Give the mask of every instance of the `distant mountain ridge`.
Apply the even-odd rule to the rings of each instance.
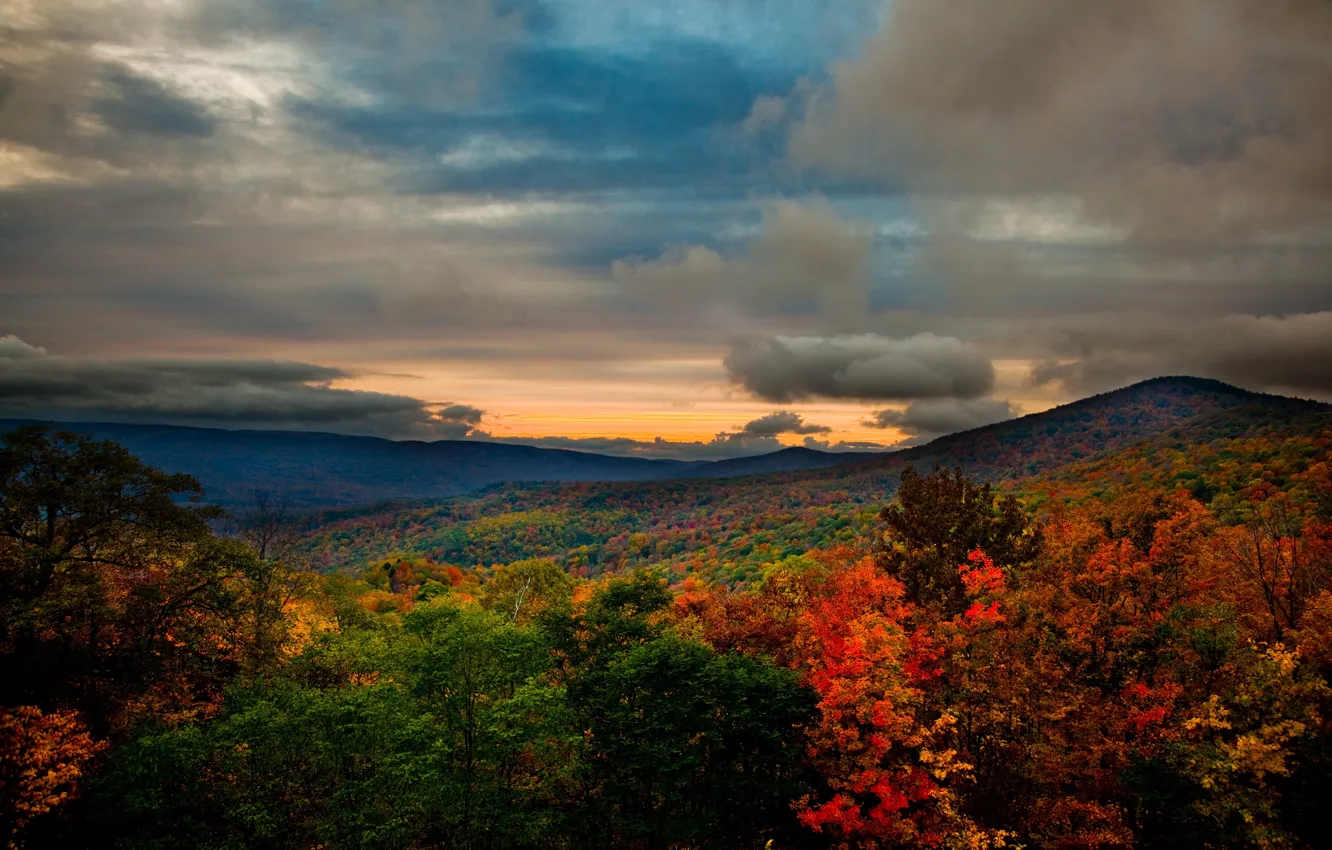
[[[981,478],[1027,476],[1147,439],[1197,417],[1252,406],[1274,411],[1315,412],[1332,409],[1321,403],[1252,392],[1208,379],[1166,376],[1083,399],[1050,410],[942,437],[920,447],[885,453],[830,453],[797,446],[759,455],[708,462],[637,458],[479,441],[402,441],[314,432],[225,430],[189,426],[54,422],[0,419],[0,431],[31,424],[47,424],[120,443],[150,464],[172,472],[189,472],[202,482],[209,500],[232,506],[258,488],[286,496],[294,507],[305,509],[361,508],[382,503],[411,503],[464,495],[506,483],[566,484],[596,482],[662,482],[745,477],[777,486],[807,481],[817,488],[845,488],[865,493],[889,487],[904,464],[957,466]]]
[[[151,465],[173,472],[186,472],[201,480],[207,500],[234,506],[257,488],[284,495],[294,507],[305,509],[355,507],[390,502],[410,502],[456,496],[503,482],[641,481],[678,477],[718,477],[825,467],[864,457],[815,451],[804,447],[715,462],[625,457],[475,440],[401,441],[318,432],[234,430],[168,425],[70,422],[0,419],[0,433],[26,425],[42,424],[119,443]]]
[[[884,457],[891,452],[826,452],[802,446],[795,446],[764,454],[721,460],[681,469],[666,477],[677,478],[699,477],[710,478],[728,478],[752,475],[820,469]]]

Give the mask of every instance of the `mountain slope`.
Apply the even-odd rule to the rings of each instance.
[[[1263,408],[1283,415],[1332,410],[1322,403],[1249,391],[1214,380],[1189,377],[1163,377],[1140,382],[1129,387],[1092,396],[1039,413],[939,438],[927,445],[895,455],[893,462],[932,463],[960,467],[974,475],[1009,477],[1030,475],[1148,439],[1197,417],[1243,408]]]
[[[452,496],[502,481],[614,481],[654,479],[686,471],[702,465],[677,461],[614,457],[573,451],[474,441],[400,441],[322,433],[227,430],[178,426],[93,423],[53,423],[57,427],[120,443],[149,464],[171,472],[188,472],[199,479],[209,500],[230,506],[258,488],[286,496],[296,508],[368,505],[392,500],[411,501]],[[0,420],[0,432],[36,422],[24,420]]]
[[[327,523],[311,537],[310,550],[327,566],[345,566],[392,554],[418,554],[461,565],[492,564],[536,555],[557,557],[568,569],[593,571],[651,561],[680,564],[685,571],[700,568],[743,571],[817,545],[856,541],[868,527],[907,463],[927,469],[936,464],[960,467],[970,475],[994,481],[1025,479],[1037,473],[1046,474],[1151,441],[1169,431],[1171,442],[1190,445],[1260,434],[1274,422],[1293,422],[1299,436],[1332,431],[1332,416],[1327,405],[1249,392],[1217,382],[1188,378],[1156,379],[1014,420],[946,437],[921,447],[863,461],[821,469],[758,475],[723,480],[694,478],[634,483],[495,486],[476,495],[422,508],[368,513]]]

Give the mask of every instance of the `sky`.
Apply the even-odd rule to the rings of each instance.
[[[316,430],[415,439],[490,439],[642,456],[720,458],[796,445],[835,450],[900,447],[1165,374],[1213,377],[1251,389],[1332,400],[1332,6],[1323,0],[672,0],[7,0],[0,4],[0,416]]]

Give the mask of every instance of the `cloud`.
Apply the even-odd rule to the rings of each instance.
[[[636,258],[616,261],[611,268],[616,280],[650,297],[660,309],[698,313],[701,309],[723,317],[739,312],[752,316],[814,305],[832,331],[858,330],[866,319],[872,244],[870,232],[838,216],[825,199],[815,197],[803,203],[786,200],[770,201],[764,208],[762,230],[738,256],[727,257],[704,245],[673,246],[656,259]]]
[[[620,455],[687,460],[715,460],[768,453],[787,448],[777,437],[784,434],[807,435],[830,433],[832,429],[826,426],[805,422],[802,416],[790,411],[777,411],[750,421],[736,430],[719,432],[709,441],[673,441],[658,437],[652,440],[612,437],[497,437],[485,431],[473,431],[472,438],[499,442]],[[805,445],[827,451],[853,451],[846,443],[809,442],[814,438],[806,436]]]
[[[322,91],[294,102],[293,113],[313,134],[330,139],[346,150],[371,150],[404,164],[409,181],[403,192],[450,192],[522,197],[530,193],[579,193],[603,190],[676,190],[691,186],[696,175],[706,172],[716,185],[742,195],[752,176],[752,153],[719,131],[742,120],[765,80],[761,72],[741,64],[732,52],[710,41],[691,39],[644,42],[629,49],[598,50],[531,39],[507,51],[475,102],[464,106],[421,108],[409,86],[385,85],[375,89],[375,97],[354,101]]]
[[[438,409],[434,411],[436,417],[441,420],[468,424],[473,425],[479,424],[484,415],[484,411],[478,408],[469,405],[449,402],[444,404]]]
[[[486,413],[482,409],[469,405],[450,402],[436,407],[435,405],[424,405],[428,408],[434,407],[433,418],[429,422],[429,428],[442,437],[449,439],[462,439],[474,432]]]
[[[1017,413],[1010,402],[991,398],[970,399],[929,399],[914,401],[903,410],[887,409],[876,411],[871,418],[861,423],[868,427],[882,429],[897,429],[914,438],[931,439],[938,436],[972,429],[1014,418]]]
[[[216,131],[217,121],[199,103],[181,97],[171,92],[159,82],[136,75],[123,66],[112,65],[105,70],[102,83],[110,92],[97,101],[97,110],[110,129],[122,134],[133,133],[144,133],[156,136],[210,136]]]
[[[1327,26],[1312,0],[1092,0],[1076,11],[1052,0],[961,0],[955,15],[930,0],[821,5],[794,0],[689,1],[648,16],[564,0],[200,1],[2,0],[5,60],[0,71],[0,312],[7,330],[66,354],[128,356],[143,346],[318,361],[331,349],[348,368],[365,360],[401,371],[433,359],[432,373],[502,376],[471,401],[493,409],[509,394],[555,380],[588,398],[631,373],[672,397],[719,394],[718,344],[749,333],[763,343],[735,344],[731,377],[782,406],[803,396],[900,400],[987,384],[985,366],[938,365],[941,355],[846,353],[845,337],[876,332],[903,345],[922,329],[971,342],[986,355],[1038,360],[1037,378],[1080,389],[1168,371],[1199,371],[1270,388],[1321,383],[1291,341],[1252,334],[1242,353],[1226,357],[1185,338],[1220,326],[1177,317],[1328,311],[1328,193]],[[381,428],[459,435],[480,423],[413,400]],[[327,406],[342,377],[305,373],[235,380]],[[768,359],[792,359],[795,375],[774,374]],[[732,438],[699,452],[734,451]]]
[[[235,41],[255,32],[298,40],[322,53],[337,52],[344,66],[355,70],[356,82],[393,90],[400,97],[420,105],[445,106],[471,102],[485,80],[493,53],[515,47],[524,31],[524,4],[489,0],[339,0],[316,4],[295,4],[281,0],[241,0],[237,2],[201,4],[201,12],[191,25],[196,32],[215,41]]]
[[[12,335],[0,336],[0,362],[11,361],[37,360],[47,357],[46,349],[29,345],[16,336]]]
[[[1092,0],[1072,5],[1061,0],[895,0],[884,26],[856,58],[832,66],[830,83],[814,96],[790,139],[790,156],[800,165],[845,177],[909,183],[914,190],[1006,195],[1071,193],[1085,200],[1091,216],[1125,225],[1137,242],[1166,245],[1254,238],[1295,228],[1327,213],[1332,194],[1332,115],[1326,104],[1332,61],[1324,48],[1332,39],[1332,10],[1318,0],[1214,2],[1210,0]]]
[[[777,411],[748,422],[742,429],[743,433],[756,436],[775,436],[787,433],[801,435],[828,433],[832,430],[830,427],[811,423],[806,423],[801,415],[788,411]]]
[[[771,95],[763,95],[755,100],[748,115],[740,125],[741,132],[748,136],[756,136],[781,124],[786,117],[787,109],[786,99]]]
[[[1057,383],[1072,393],[1096,392],[1162,374],[1186,374],[1219,379],[1253,389],[1332,396],[1332,311],[1278,316],[1235,315],[1190,321],[1174,321],[1152,316],[1071,320],[1032,333],[1049,355],[1033,367],[1030,380],[1037,385]]]
[[[333,431],[388,436],[464,438],[479,423],[484,412],[468,405],[444,404],[435,413],[420,399],[368,391],[334,388],[330,382],[351,376],[339,368],[280,360],[98,359],[54,356],[11,335],[0,337],[0,415],[12,417],[130,420],[221,426]]]
[[[899,340],[874,334],[846,335],[830,337],[760,337],[737,340],[723,363],[732,381],[767,401],[787,402],[817,397],[877,400],[901,400],[931,398],[974,398],[989,393],[995,384],[995,372],[989,359],[974,347],[958,339],[926,333]]]

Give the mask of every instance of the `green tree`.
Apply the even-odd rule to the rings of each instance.
[[[882,509],[881,518],[886,527],[876,547],[879,565],[905,585],[908,599],[928,609],[938,609],[945,617],[960,613],[966,599],[959,569],[971,552],[979,548],[1002,567],[1016,567],[1031,561],[1039,551],[1039,535],[1013,497],[997,498],[990,484],[976,484],[960,472],[936,468],[929,476],[922,476],[911,466],[904,468],[894,502]]]
[[[506,617],[512,622],[528,622],[542,610],[553,605],[558,606],[568,602],[572,594],[573,579],[550,558],[522,560],[496,567],[483,588],[481,600],[485,607]]]
[[[551,658],[542,632],[533,626],[515,625],[500,615],[472,606],[462,607],[440,602],[415,609],[404,618],[404,632],[415,639],[404,645],[404,663],[409,689],[431,720],[431,733],[435,743],[427,762],[416,766],[434,777],[429,790],[437,817],[431,830],[451,846],[481,846],[479,835],[523,835],[537,822],[516,790],[530,778],[535,764],[525,759],[523,740],[514,737],[514,710],[505,709],[529,683],[551,666]],[[522,697],[529,702],[535,697],[528,691]]]
[[[572,707],[588,731],[584,759],[594,791],[577,822],[584,832],[575,843],[585,846],[737,848],[763,846],[765,839],[786,837],[798,831],[790,803],[808,791],[803,772],[803,746],[796,730],[811,717],[815,700],[792,671],[777,668],[770,662],[736,654],[720,655],[705,645],[668,633],[633,647],[571,686]]]

